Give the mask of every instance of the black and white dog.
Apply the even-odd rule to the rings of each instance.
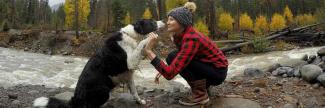
[[[102,105],[108,100],[110,95],[110,91],[117,85],[121,83],[126,83],[131,93],[139,104],[146,104],[146,101],[141,99],[138,95],[137,91],[134,84],[133,76],[134,70],[136,70],[143,56],[142,54],[142,50],[148,42],[147,38],[139,42],[136,40],[140,38],[144,38],[148,34],[164,27],[166,25],[161,21],[155,21],[144,19],[138,21],[134,24],[127,25],[126,27],[120,29],[120,31],[116,33],[111,37],[106,40],[104,46],[96,54],[91,57],[85,66],[80,76],[76,86],[74,95],[68,103],[62,101],[54,98],[41,97],[34,100],[33,106],[39,108],[98,108]]]

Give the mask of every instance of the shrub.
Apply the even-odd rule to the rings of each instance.
[[[208,36],[210,32],[209,31],[208,26],[201,20],[200,20],[194,25],[194,29],[195,28],[200,32],[207,36]]]
[[[2,31],[6,31],[5,32],[9,31],[10,27],[9,29],[9,25],[7,21],[5,20],[2,25]]]
[[[270,45],[270,43],[268,39],[267,41],[264,37],[263,39],[263,36],[255,36],[253,40],[254,53],[255,51],[257,53],[269,51],[269,49],[268,49]]]
[[[312,24],[317,22],[316,21],[315,17],[311,14],[304,14],[302,15],[298,15],[296,18],[296,24],[300,26]]]
[[[246,13],[245,13],[241,15],[240,18],[239,25],[241,30],[253,30],[253,22],[250,16]]]
[[[270,29],[273,30],[273,31],[282,29],[286,27],[286,23],[285,18],[281,15],[277,13],[275,13],[272,18],[270,25]]]
[[[233,30],[233,26],[234,20],[230,14],[225,12],[226,13],[221,13],[218,21],[218,26],[220,30],[225,31],[231,31]]]

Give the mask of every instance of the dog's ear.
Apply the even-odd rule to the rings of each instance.
[[[144,30],[142,29],[144,29],[143,24],[144,26],[144,21],[143,20],[139,20],[141,21],[137,21],[134,25],[133,23],[134,29],[134,30],[140,34],[144,34]]]

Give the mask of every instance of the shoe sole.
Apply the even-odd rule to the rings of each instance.
[[[202,105],[208,103],[209,102],[209,98],[206,99],[199,102],[194,103],[190,103],[182,102],[180,99],[179,102],[181,104],[187,106],[192,106],[200,104]]]

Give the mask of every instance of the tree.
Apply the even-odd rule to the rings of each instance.
[[[286,27],[286,23],[285,19],[281,14],[275,13],[272,18],[271,21],[270,25],[270,29],[274,31],[274,30],[278,30],[282,29]]]
[[[183,6],[187,1],[188,0],[165,0],[165,3],[167,12],[168,12],[172,9],[174,8]]]
[[[144,14],[143,12],[143,17],[141,18],[146,19],[151,19],[152,17],[151,10],[150,12],[149,8],[146,8]]]
[[[208,6],[208,15],[207,13],[208,17],[208,22],[207,20],[208,24],[208,26],[210,33],[209,31],[210,35],[211,37],[212,35],[213,39],[214,39],[216,35],[216,13],[215,4],[215,0],[208,0],[207,4]]]
[[[284,16],[287,22],[287,25],[291,25],[294,21],[293,15],[291,11],[291,10],[288,5],[287,5],[284,10]]]
[[[97,23],[96,19],[97,20],[96,16],[97,12],[97,0],[90,0],[90,11],[88,23],[90,26],[91,27],[93,28],[96,27],[96,21]]]
[[[123,21],[124,17],[125,19],[126,13],[125,8],[122,6],[119,0],[114,0],[113,4],[112,5],[112,10],[113,18],[114,22],[113,20],[113,25],[115,28],[116,29],[120,28],[124,26]]]
[[[303,15],[298,15],[296,18],[296,24],[301,26],[311,24],[316,23],[316,21],[315,17],[311,14],[301,14]]]
[[[252,30],[253,28],[253,22],[250,16],[246,13],[242,14],[241,13],[239,24],[241,30]]]
[[[200,32],[207,36],[210,34],[208,27],[202,20],[198,20],[194,25],[194,29],[195,28]]]
[[[64,9],[66,16],[65,21],[66,27],[70,28],[74,26],[74,27],[77,27],[77,25],[73,26],[75,25],[73,24],[78,23],[78,25],[80,25],[81,28],[86,28],[87,26],[88,18],[90,11],[90,4],[89,0],[66,0],[64,5]]]
[[[267,20],[267,18],[265,16],[261,15],[256,19],[255,24],[254,32],[255,30],[255,32],[259,32],[266,33],[268,31],[269,27]]]
[[[231,31],[233,30],[233,26],[234,20],[233,18],[229,13],[225,12],[223,13],[221,13],[218,21],[218,26],[220,30],[225,31]]]
[[[130,24],[131,24],[132,20],[131,19],[130,13],[128,11],[124,19],[124,23],[125,25]]]

